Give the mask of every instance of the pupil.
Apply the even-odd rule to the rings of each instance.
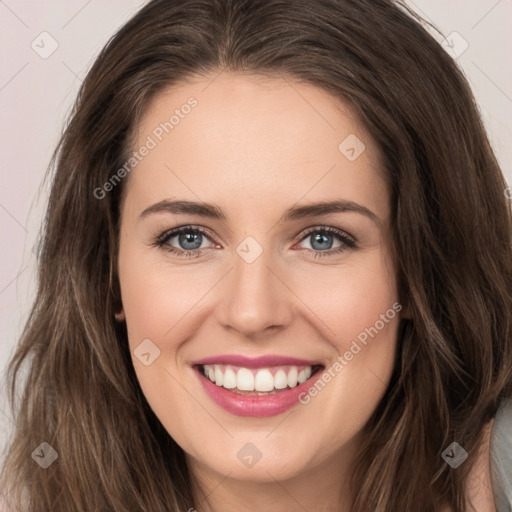
[[[179,240],[180,244],[184,245],[186,250],[196,249],[200,247],[201,243],[200,239],[201,235],[200,233],[187,233],[180,235]],[[318,250],[325,249],[330,249],[332,246],[332,236],[320,233],[316,233],[318,234],[313,235],[313,240],[312,244],[313,248]],[[192,243],[192,246],[187,245]],[[331,239],[329,244],[329,239]]]
[[[200,236],[202,235],[199,233],[188,233],[184,234],[181,234],[179,238],[180,245],[181,244],[185,246],[186,247],[182,247],[187,250],[196,249],[200,247],[201,243]],[[186,245],[191,243],[194,244],[195,241],[196,246],[188,246]]]
[[[330,249],[332,246],[332,237],[329,235],[319,233],[313,236],[313,240],[312,247],[315,249]],[[330,237],[331,239],[331,243],[326,248],[325,246],[315,247],[316,242],[321,243],[325,243]]]

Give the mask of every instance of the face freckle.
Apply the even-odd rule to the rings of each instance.
[[[214,79],[202,76],[157,95],[149,104],[137,129],[136,149],[151,139],[156,141],[123,183],[119,261],[121,292],[135,370],[145,397],[165,428],[189,456],[192,471],[203,475],[224,475],[257,481],[297,478],[313,468],[328,481],[339,477],[341,462],[354,458],[362,430],[383,396],[393,369],[400,312],[389,241],[390,195],[377,146],[349,108],[314,86],[282,80],[224,73]],[[181,114],[167,134],[163,127],[177,109]],[[251,467],[243,463],[245,456],[259,461]],[[193,108],[183,108],[192,97],[196,103]],[[251,386],[264,390],[257,397]]]

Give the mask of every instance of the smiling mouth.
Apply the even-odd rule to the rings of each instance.
[[[257,396],[263,396],[281,393],[292,389],[302,384],[324,369],[324,365],[303,366],[293,365],[273,366],[261,368],[248,368],[231,365],[215,364],[196,365],[197,370],[207,379],[218,386],[237,394]]]

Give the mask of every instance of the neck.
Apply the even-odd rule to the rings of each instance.
[[[308,467],[296,474],[285,479],[279,479],[278,475],[273,475],[271,469],[261,471],[257,480],[238,479],[233,471],[223,475],[213,470],[196,459],[187,458],[193,485],[195,508],[191,508],[190,512],[251,512],[255,510],[265,510],[271,512],[309,511],[324,512],[350,512],[350,494],[348,480],[350,473],[349,464],[354,460],[356,453],[356,445],[354,439],[351,446],[346,445],[328,459],[313,467]]]

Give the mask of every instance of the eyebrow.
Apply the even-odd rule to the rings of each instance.
[[[309,218],[332,213],[339,213],[352,212],[364,215],[380,227],[382,227],[382,220],[374,214],[371,210],[364,206],[349,200],[336,200],[330,201],[319,202],[298,206],[294,206],[287,209],[281,217],[280,222]],[[227,219],[227,216],[221,208],[216,205],[207,203],[184,200],[177,201],[167,200],[163,200],[145,209],[140,215],[141,219],[156,213],[191,214],[222,221]]]

